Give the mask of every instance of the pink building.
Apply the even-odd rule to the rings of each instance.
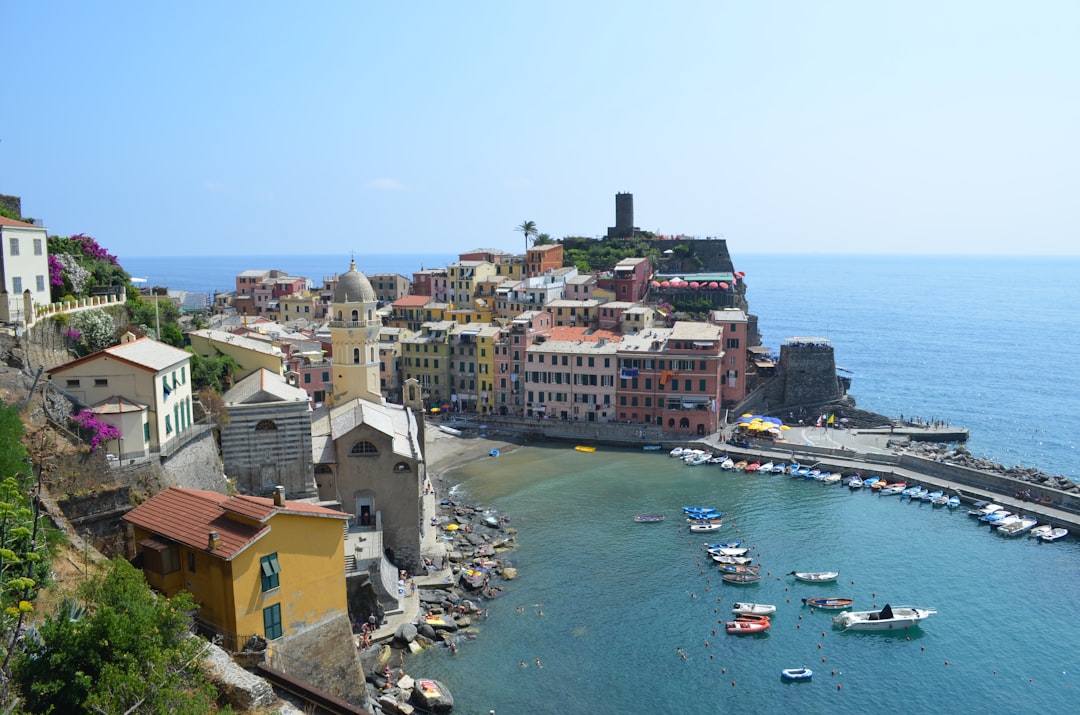
[[[499,415],[524,416],[525,410],[523,373],[525,369],[528,349],[537,339],[545,339],[552,329],[553,319],[548,311],[529,311],[520,314],[501,330],[495,342],[493,359],[494,377],[494,410]]]
[[[748,393],[746,374],[750,359],[748,331],[749,326],[746,313],[736,308],[728,308],[710,312],[710,320],[723,330],[723,344],[724,348],[723,367],[721,377],[721,394],[723,407],[733,405],[744,399]]]
[[[608,422],[614,418],[616,390],[618,335],[605,331],[588,332],[585,328],[556,328],[547,340],[534,342],[527,350],[524,372],[524,396],[526,416],[595,422]]]

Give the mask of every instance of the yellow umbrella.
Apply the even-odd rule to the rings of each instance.
[[[440,408],[436,407],[432,407],[434,408],[430,408],[430,412],[433,413],[438,413],[441,411]]]
[[[744,414],[740,417],[747,418],[751,418],[754,416],[750,413],[745,413],[747,414]]]
[[[455,523],[451,523],[446,526],[446,530],[449,531],[454,531],[459,529],[459,525]]]
[[[789,426],[785,425],[781,425],[780,428],[782,430],[789,430],[792,428]]]

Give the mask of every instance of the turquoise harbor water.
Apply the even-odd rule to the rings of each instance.
[[[1020,703],[1035,711],[1074,711],[1080,700],[1080,623],[1075,617],[1080,589],[1080,549],[1075,541],[1044,545],[1024,537],[1011,540],[990,532],[965,513],[801,479],[726,473],[715,467],[688,467],[662,453],[602,450],[589,455],[563,446],[527,448],[477,463],[460,472],[469,495],[508,515],[521,532],[512,560],[522,573],[490,607],[490,616],[454,657],[442,649],[419,656],[408,672],[443,679],[456,695],[455,713],[685,713],[705,706],[709,712],[865,713],[881,707],[889,712],[986,712],[989,703]],[[822,596],[853,597],[859,610],[889,604],[934,607],[940,612],[909,633],[840,633],[832,629],[831,613],[802,607],[800,597]],[[767,575],[755,586],[722,584],[717,569],[700,550],[705,541],[744,539]],[[731,618],[731,604],[739,599],[777,604],[771,632],[763,636],[728,636],[717,621]],[[728,514],[722,530],[708,534],[690,534],[678,511],[682,504],[714,505]],[[784,575],[793,570],[840,570],[837,584],[803,585]],[[807,665],[816,671],[811,683],[783,683],[780,669]],[[660,524],[636,524],[634,513],[666,513]]]
[[[1073,713],[1080,705],[1080,618],[1080,544],[1073,539],[1053,545],[998,537],[965,514],[802,480],[726,474],[709,467],[688,468],[664,455],[633,450],[580,453],[566,445],[526,448],[473,464],[453,474],[469,497],[509,514],[520,533],[512,559],[521,572],[455,657],[436,649],[407,663],[410,674],[440,678],[453,690],[457,713],[598,713],[777,712],[851,714],[871,712],[979,713],[1006,708]],[[971,451],[1008,465],[1020,464],[1079,479],[1080,373],[1071,365],[1080,348],[1076,325],[1080,310],[1079,258],[743,255],[730,243],[737,270],[746,271],[750,308],[759,318],[765,344],[777,349],[786,337],[828,337],[835,347],[837,363],[855,373],[852,392],[860,407],[889,415],[939,419],[971,429]],[[236,272],[253,267],[275,267],[317,279],[345,269],[334,256],[120,260],[128,271],[186,291],[229,287]],[[798,599],[815,595],[853,596],[859,610],[889,603],[935,607],[940,612],[908,635],[836,633],[827,612],[811,613]],[[771,576],[753,587],[727,586],[700,550],[701,543],[744,538]],[[769,601],[779,608],[768,636],[728,637],[720,625],[735,600]],[[692,502],[715,506],[729,514],[722,531],[690,537],[676,512]],[[448,257],[357,257],[361,271],[410,273],[421,265],[445,265]],[[794,570],[840,570],[839,583],[810,588],[782,575]],[[811,683],[783,683],[779,670],[806,665],[816,670]],[[635,524],[634,513],[666,513],[661,524]]]

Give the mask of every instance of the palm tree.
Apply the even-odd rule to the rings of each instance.
[[[537,235],[537,228],[534,221],[523,221],[515,230],[522,233],[525,237],[526,253],[528,248],[530,236],[534,236]]]
[[[552,245],[554,241],[550,234],[544,233],[540,233],[536,235],[533,241],[533,246]]]

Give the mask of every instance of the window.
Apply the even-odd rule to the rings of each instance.
[[[19,244],[19,239],[14,237],[9,239],[10,251],[10,256],[16,256],[20,255]]]
[[[327,370],[322,373],[322,381],[325,383],[330,381],[330,374]]]
[[[274,640],[280,638],[283,634],[281,617],[280,604],[276,604],[263,609],[264,625],[264,635],[267,640]]]
[[[40,293],[45,292],[45,284],[44,275],[37,275],[35,280],[36,282],[36,291]]]
[[[280,567],[277,552],[260,558],[261,586],[261,591],[266,592],[278,588],[280,585],[279,581]]]
[[[34,243],[34,255],[38,256],[43,255],[43,244],[42,239],[38,238],[33,239]]]
[[[303,377],[305,378],[303,380],[305,384],[310,384],[311,382],[311,374],[309,373],[305,373]]]
[[[187,556],[187,570],[191,573],[196,573],[196,559],[194,551],[188,551]]]
[[[410,467],[407,463],[403,462],[399,462],[394,465],[393,469],[394,473],[406,473],[411,471]]]
[[[377,447],[369,441],[362,441],[354,444],[350,452],[350,456],[377,456],[378,452]]]
[[[80,379],[66,379],[66,387],[72,388],[72,387],[76,388],[80,386]]]
[[[12,278],[12,283],[13,293],[22,293],[23,289],[22,284],[22,278],[17,276]],[[17,252],[13,255],[17,255]]]
[[[108,378],[96,378],[94,381],[94,387],[108,387]]]
[[[170,416],[166,415],[165,418],[165,429],[167,435],[172,433],[172,425]]]
[[[254,429],[257,431],[277,431],[277,425],[273,420],[265,419],[259,421],[256,425]]]

